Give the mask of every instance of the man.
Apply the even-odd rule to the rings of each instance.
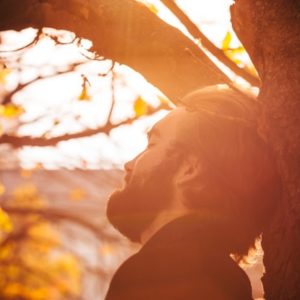
[[[280,194],[280,185],[270,150],[257,133],[256,122],[258,111],[256,101],[229,89],[210,87],[190,94],[182,100],[184,106],[177,108],[155,125],[149,134],[149,143],[147,148],[134,159],[125,165],[126,174],[124,187],[112,194],[108,202],[107,217],[114,227],[131,240],[142,244],[141,250],[130,258],[118,269],[111,283],[105,300],[135,300],[139,299],[168,300],[204,299],[211,300],[252,300],[250,281],[237,263],[247,255],[270,218]],[[236,261],[231,258],[231,253]]]

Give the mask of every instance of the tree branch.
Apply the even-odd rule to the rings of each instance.
[[[59,71],[57,71],[50,75],[44,76],[45,75],[40,75],[33,79],[24,83],[19,83],[14,90],[11,91],[4,96],[2,103],[4,105],[9,103],[12,102],[12,98],[14,95],[30,85],[31,84],[36,82],[40,80],[43,80],[55,77],[56,76],[62,75],[75,71],[77,67],[85,63],[86,62],[79,62],[69,65],[66,69]]]
[[[33,27],[37,28],[46,27],[69,30],[76,33],[76,35],[92,40],[94,45],[93,49],[100,55],[131,67],[141,74],[175,103],[189,92],[201,87],[221,83],[229,83],[230,81],[209,59],[197,45],[178,30],[167,24],[152,13],[143,5],[133,0],[92,0],[88,1],[74,0],[59,1],[55,0],[45,0],[41,1],[35,0],[0,0],[0,30],[7,30],[11,29],[18,30],[28,27]]]
[[[160,0],[179,20],[186,28],[191,35],[196,39],[201,40],[201,44],[221,62],[230,69],[236,74],[244,79],[254,86],[260,86],[260,80],[256,77],[252,75],[248,72],[245,69],[241,68],[226,56],[223,51],[214,45],[200,30],[190,19],[178,6],[174,0]]]
[[[48,220],[69,221],[82,226],[94,233],[97,237],[101,236],[108,240],[114,240],[114,238],[105,233],[103,229],[99,226],[98,226],[76,214],[74,214],[64,211],[58,209],[48,208],[44,209],[40,208],[22,207],[12,206],[7,205],[3,204],[5,205],[1,205],[2,209],[9,214],[22,215],[39,215]]]
[[[66,134],[60,136],[48,138],[42,137],[20,136],[11,135],[7,134],[3,134],[0,138],[0,144],[11,144],[15,148],[19,148],[25,146],[37,146],[41,147],[50,146],[54,146],[63,141],[67,141],[73,139],[87,137],[101,133],[109,134],[111,130],[120,126],[130,124],[135,121],[139,119],[138,117],[132,117],[120,122],[116,124],[112,124],[111,122],[108,122],[103,126],[93,129],[89,129],[81,131],[76,133]],[[159,107],[150,109],[149,115],[153,114],[157,112],[162,109],[170,109],[169,105],[161,104]]]
[[[29,43],[21,47],[16,49],[4,50],[0,50],[0,54],[2,53],[6,53],[17,52],[25,49],[30,47],[34,45],[39,41],[41,33],[43,32],[41,31],[43,30],[39,29],[34,39]]]

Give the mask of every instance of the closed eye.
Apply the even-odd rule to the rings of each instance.
[[[148,143],[148,148],[150,148],[156,145],[155,143]]]

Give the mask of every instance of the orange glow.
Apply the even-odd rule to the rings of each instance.
[[[83,65],[70,72],[60,76],[42,80],[28,87],[14,96],[14,103],[25,109],[20,119],[24,124],[18,128],[18,135],[44,136],[49,137],[81,130],[85,127],[94,128],[106,121],[111,99],[111,77],[100,78],[97,74],[106,72],[110,67],[110,61],[96,62],[87,60],[82,54],[89,56],[88,49],[92,47],[92,42],[83,39],[79,48],[75,45],[56,46],[54,42],[48,36],[52,34],[58,34],[60,41],[69,42],[74,38],[74,33],[53,30],[48,28],[44,30],[44,36],[35,47],[27,51],[22,56],[23,65],[29,66],[21,72],[22,83],[30,80],[39,72],[43,75],[52,74],[56,68],[63,70],[69,63],[81,61]],[[103,136],[92,137],[87,139],[62,143],[55,148],[35,148],[25,147],[19,151],[20,162],[23,167],[32,168],[37,164],[41,163],[47,168],[56,168],[63,165],[68,168],[83,166],[90,168],[108,168],[113,165],[122,166],[123,162],[138,153],[146,144],[145,132],[151,127],[154,122],[164,115],[164,113],[157,116],[145,119],[137,122],[130,127],[122,128],[113,131],[109,139]],[[146,82],[143,77],[126,67],[117,65],[115,69],[117,73],[116,92],[117,104],[113,112],[112,121],[117,122],[134,114],[134,105],[139,96],[153,107],[157,106],[162,96],[157,90]],[[229,18],[229,6],[232,1],[228,0],[200,1],[193,0],[183,1],[176,2],[215,44],[220,47],[227,32],[231,30]],[[28,28],[20,33],[14,32],[3,33],[1,50],[15,49],[29,43],[34,37],[36,30]],[[157,0],[142,0],[146,5],[161,18],[186,33],[186,31],[173,15]],[[6,82],[5,89],[12,91],[15,87],[19,74],[13,70],[6,70],[0,74]],[[1,128],[3,133],[17,122],[14,118],[9,121],[2,113]],[[236,47],[240,44],[233,33],[230,47]],[[248,64],[248,57],[241,52],[239,59],[244,64]],[[45,113],[49,116],[31,124],[30,122]],[[62,116],[67,116],[60,121],[52,115],[57,113]],[[82,75],[86,76],[89,83],[83,87]],[[80,123],[76,118],[72,120],[71,116],[80,116]],[[3,57],[13,57],[13,54],[6,53]],[[146,110],[139,105],[139,109]],[[55,124],[52,129],[50,124]]]

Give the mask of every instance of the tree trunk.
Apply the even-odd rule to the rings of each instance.
[[[263,0],[236,0],[231,10],[233,26],[236,32],[248,51],[260,75],[262,83],[259,98],[263,105],[263,113],[260,123],[260,130],[275,151],[283,185],[283,196],[277,214],[272,223],[263,235],[264,262],[266,271],[263,280],[266,300],[300,300],[300,294],[300,81],[300,0]]]

